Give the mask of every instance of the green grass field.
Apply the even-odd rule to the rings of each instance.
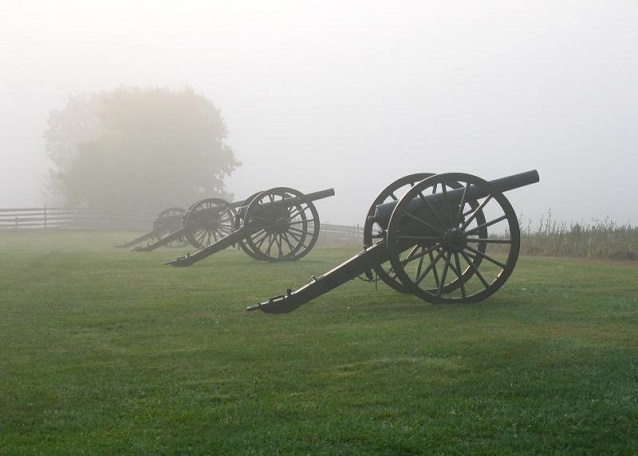
[[[36,231],[0,233],[0,455],[363,455],[501,455],[638,455],[638,264],[523,256],[508,283],[487,301],[471,305],[433,306],[380,285],[355,280],[285,316],[244,311],[245,307],[306,283],[312,275],[320,275],[359,251],[356,247],[331,248],[322,243],[298,263],[263,264],[232,248],[187,268],[173,268],[162,264],[192,249],[160,249],[146,254],[112,247],[138,233]]]

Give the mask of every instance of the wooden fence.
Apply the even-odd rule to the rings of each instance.
[[[101,213],[84,209],[77,209],[40,207],[41,208],[22,208],[0,209],[0,231],[28,229],[97,229],[147,231],[152,230],[152,223],[157,214],[129,214],[121,213],[115,214]],[[345,240],[358,240],[362,238],[362,229],[357,226],[349,226],[325,224],[321,223],[321,232],[326,234],[333,238]]]
[[[147,229],[154,217],[149,215],[131,214],[112,214],[100,213],[83,209],[54,208],[42,207],[0,209],[0,230],[38,229]]]

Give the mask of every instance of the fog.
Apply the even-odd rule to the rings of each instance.
[[[518,214],[535,225],[550,212],[556,221],[590,223],[608,218],[621,224],[638,222],[635,154],[638,149],[638,2],[631,0],[448,1],[389,0],[151,1],[58,1],[0,0],[0,208],[41,205],[48,166],[42,137],[49,111],[63,107],[69,94],[92,93],[124,86],[182,88],[189,86],[214,101],[231,132],[227,141],[243,164],[226,182],[239,200],[259,190],[281,185],[308,192],[334,187],[337,196],[316,203],[323,223],[361,224],[374,197],[393,180],[414,172],[467,172],[488,179],[538,168],[541,183],[507,193]]]

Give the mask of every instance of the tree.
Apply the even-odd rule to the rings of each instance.
[[[69,97],[64,109],[50,111],[48,122],[48,127],[44,135],[46,142],[46,151],[49,158],[54,165],[49,171],[48,199],[57,203],[66,199],[62,191],[62,185],[61,178],[63,173],[79,155],[78,144],[95,140],[101,131],[100,122],[97,116],[99,100],[96,95],[75,95]]]
[[[227,198],[231,196],[225,191],[224,180],[240,163],[229,146],[224,142],[228,133],[220,112],[210,100],[188,88],[178,93],[162,89],[121,88],[113,91],[84,96],[70,97],[64,109],[50,112],[46,134],[47,154],[55,166],[51,171],[51,192],[58,191],[72,207],[81,205],[102,210],[147,210],[158,211],[173,206],[185,207],[205,197],[217,196]]]

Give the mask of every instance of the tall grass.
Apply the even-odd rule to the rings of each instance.
[[[629,260],[638,261],[638,227],[633,227],[629,224],[619,224],[607,218],[603,220],[593,220],[591,224],[568,223],[555,221],[551,210],[543,217],[535,228],[530,220],[521,224],[521,234],[522,238],[521,253],[525,255],[538,255],[564,257],[576,257],[598,259]]]

